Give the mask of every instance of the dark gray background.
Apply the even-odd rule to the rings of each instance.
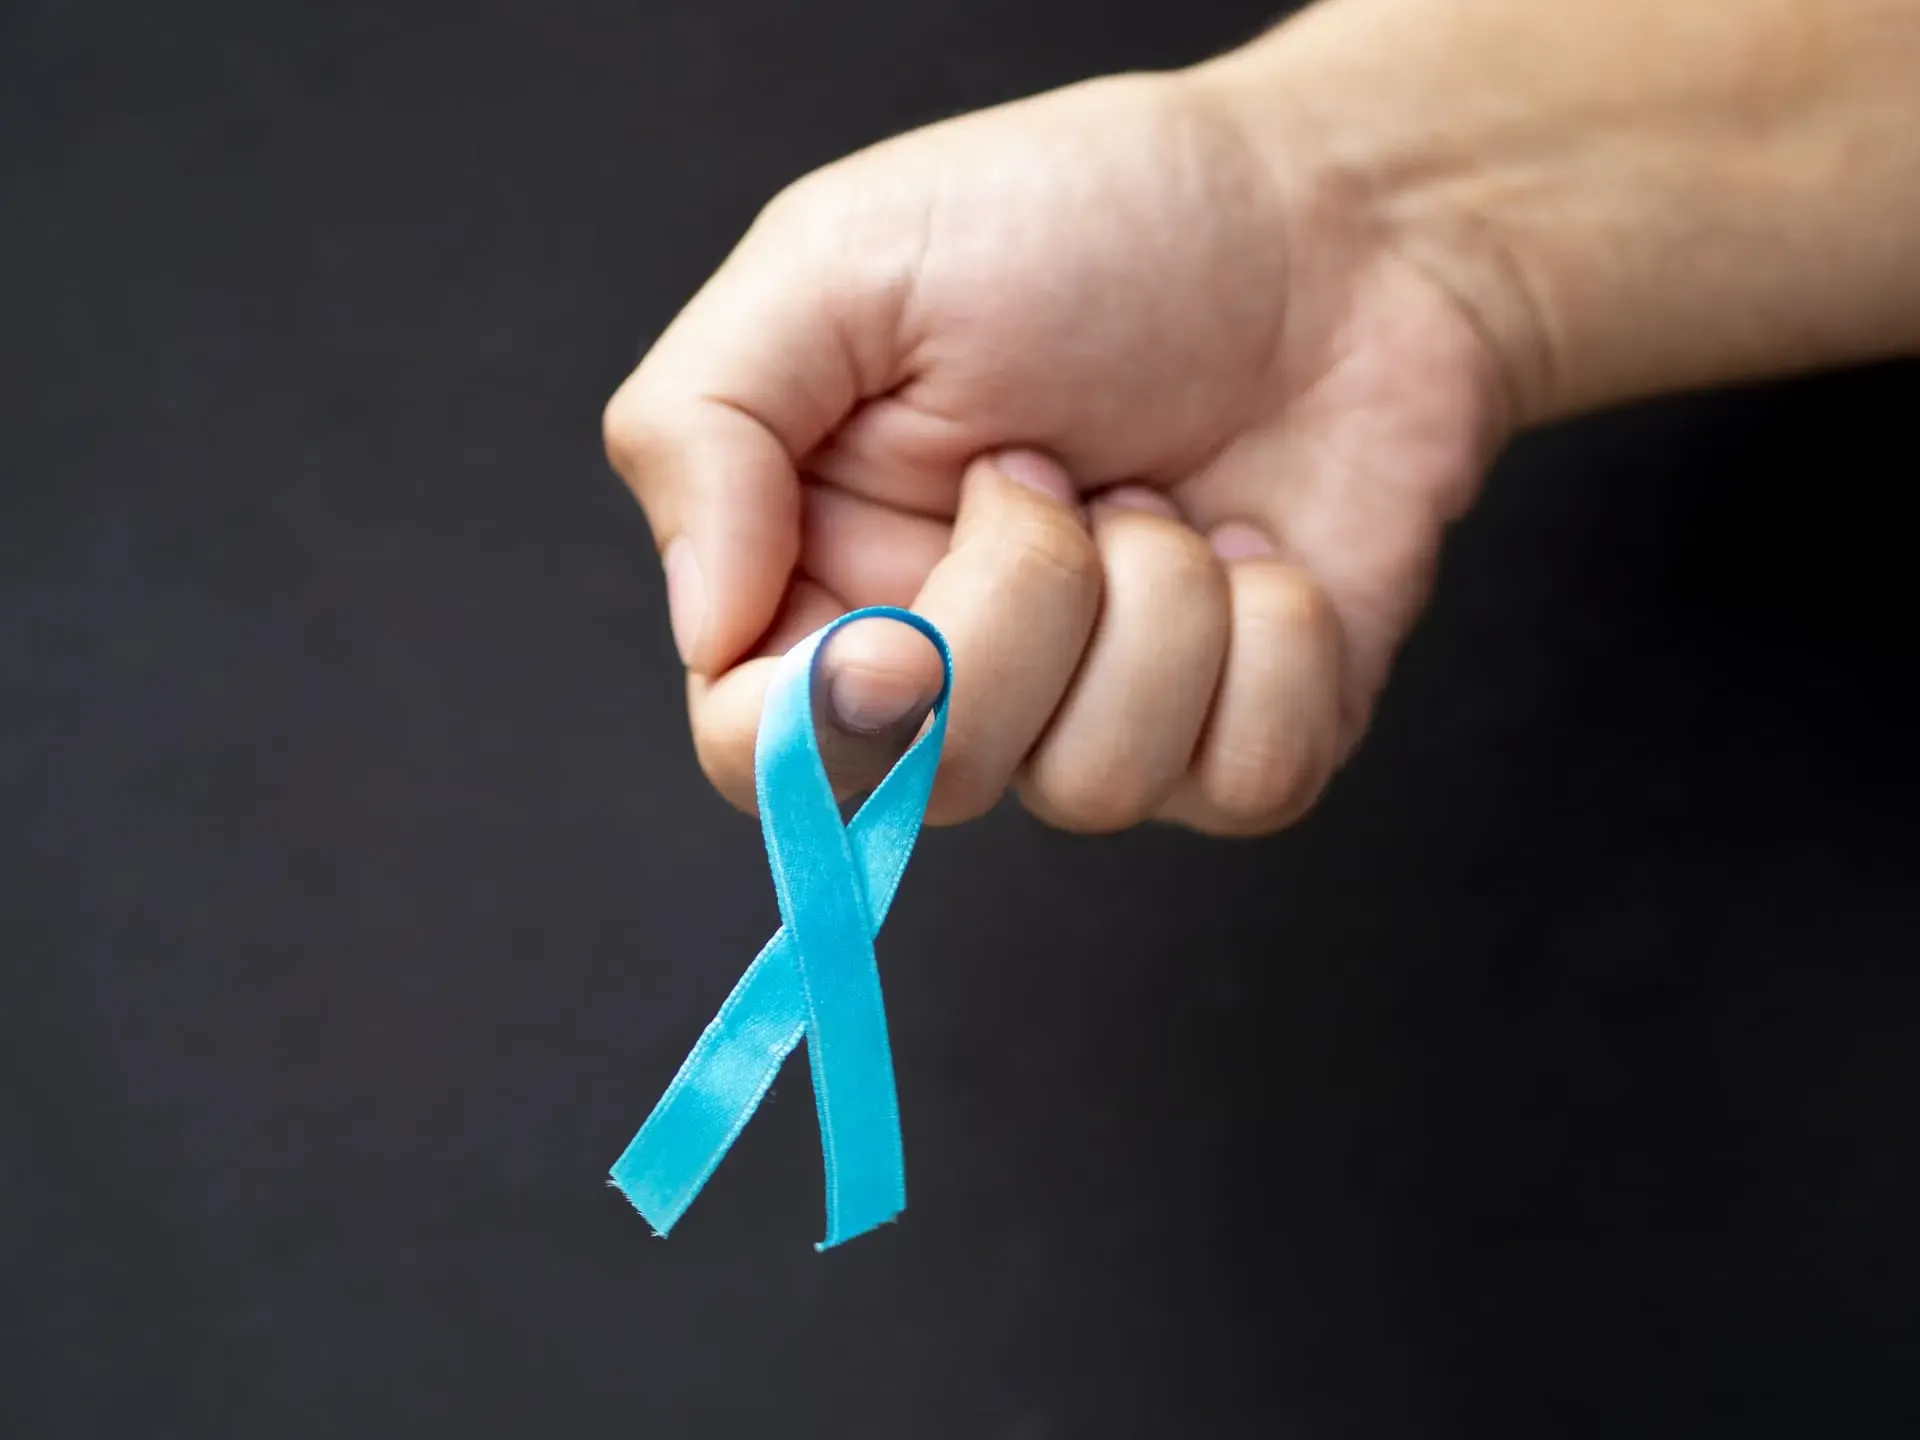
[[[1463,529],[1368,748],[1309,825],[1275,841],[1231,847],[1163,833],[1074,842],[1009,813],[925,840],[883,944],[914,1198],[904,1224],[823,1258],[813,1107],[796,1067],[672,1241],[657,1242],[601,1178],[776,915],[753,827],[706,793],[690,755],[650,540],[597,449],[601,400],[772,190],[812,165],[905,125],[1107,69],[1177,64],[1254,33],[1267,15],[1250,2],[714,3],[171,4],[0,0],[0,1435],[91,1436],[1483,1437],[1911,1434],[1920,1247],[1920,1018],[1910,521],[1920,375],[1907,368],[1638,410],[1526,440]]]

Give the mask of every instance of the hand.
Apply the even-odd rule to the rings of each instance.
[[[772,658],[838,613],[871,603],[908,604],[943,628],[956,656],[949,741],[928,821],[948,824],[988,810],[1010,786],[1047,822],[1097,832],[1158,818],[1225,835],[1270,832],[1302,814],[1361,735],[1397,647],[1423,602],[1445,525],[1467,505],[1507,423],[1500,364],[1454,300],[1380,241],[1363,195],[1323,183],[1308,147],[1276,166],[1196,74],[1107,78],[891,139],[814,174],[775,199],[607,406],[609,456],[640,498],[661,548],[699,759],[720,792],[751,810],[753,738]],[[823,662],[845,732],[902,738],[913,730],[939,681],[932,657],[903,626],[851,627]]]

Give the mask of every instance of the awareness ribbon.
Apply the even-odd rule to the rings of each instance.
[[[639,1132],[611,1170],[612,1182],[662,1237],[680,1219],[751,1118],[788,1055],[804,1038],[813,1080],[825,1168],[827,1234],[817,1250],[835,1246],[895,1218],[905,1207],[904,1161],[892,1062],[874,945],[920,831],[944,739],[953,663],[945,640],[926,619],[890,606],[848,612],[782,656],[772,679],[755,742],[756,789],[768,859],[784,923],[755,958],[699,1039]],[[929,723],[849,822],[844,824],[819,752],[812,705],[814,663],[823,642],[848,623],[879,617],[903,622],[928,637],[940,654],[945,676]]]

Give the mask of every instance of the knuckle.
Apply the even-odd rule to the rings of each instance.
[[[1271,583],[1262,591],[1258,608],[1247,616],[1248,622],[1263,633],[1263,639],[1282,637],[1296,645],[1303,636],[1330,638],[1338,634],[1338,615],[1325,589],[1304,572],[1290,567],[1277,567]]]
[[[1158,517],[1127,515],[1122,524],[1108,523],[1102,530],[1101,548],[1111,572],[1144,577],[1148,590],[1180,599],[1218,597],[1224,604],[1228,589],[1227,575],[1204,538],[1183,523]]]
[[[736,737],[714,733],[711,729],[695,726],[693,737],[696,759],[705,778],[728,803],[749,816],[757,813],[757,799],[753,777],[750,745],[743,750]]]
[[[1274,736],[1253,744],[1220,743],[1209,758],[1203,778],[1203,793],[1219,820],[1220,833],[1250,835],[1270,833],[1298,820],[1317,801],[1329,778],[1331,768],[1303,736]]]
[[[1076,834],[1097,835],[1111,834],[1134,827],[1150,815],[1158,798],[1137,781],[1117,778],[1119,771],[1091,765],[1077,764],[1036,767],[1026,778],[1021,789],[1021,801],[1039,818],[1056,828]]]
[[[1167,586],[1174,587],[1176,594],[1203,597],[1219,601],[1217,608],[1224,619],[1229,595],[1229,584],[1224,568],[1202,537],[1187,528],[1168,526],[1174,531],[1172,543],[1166,546],[1161,563]]]
[[[776,223],[805,211],[816,202],[822,186],[823,171],[816,168],[784,182],[761,206],[754,221],[756,227]]]
[[[642,472],[657,447],[653,428],[647,419],[637,379],[629,378],[607,402],[602,415],[602,438],[607,459],[617,473],[633,482]]]
[[[1065,586],[1079,592],[1097,589],[1102,571],[1100,556],[1092,537],[1063,510],[1059,516],[1035,517],[1020,523],[1010,537],[1013,573],[1009,578],[1015,586],[1049,589]]]
[[[927,812],[927,823],[937,826],[959,825],[980,818],[996,807],[1006,787],[973,748],[964,745],[954,746],[950,741],[941,758]]]
[[[749,227],[745,239],[756,244],[778,237],[791,242],[795,237],[826,236],[835,232],[834,219],[843,207],[835,182],[839,161],[791,179],[763,203]]]

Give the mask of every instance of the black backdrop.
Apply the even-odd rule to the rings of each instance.
[[[950,7],[729,0],[274,4],[3,0],[0,25],[0,1434],[9,1436],[1332,1437],[1912,1434],[1920,1227],[1920,1024],[1911,565],[1899,494],[1917,479],[1912,368],[1640,409],[1524,441],[1458,539],[1369,746],[1310,824],[1275,841],[1229,847],[1164,833],[1075,842],[1008,812],[925,841],[883,945],[908,1132],[912,1205],[903,1224],[823,1258],[812,1102],[795,1068],[675,1237],[657,1242],[601,1178],[775,915],[753,827],[704,791],[686,743],[658,576],[643,523],[597,453],[600,401],[773,188],[812,165],[904,125],[1107,69],[1184,62],[1256,31],[1258,4],[1003,0]]]

